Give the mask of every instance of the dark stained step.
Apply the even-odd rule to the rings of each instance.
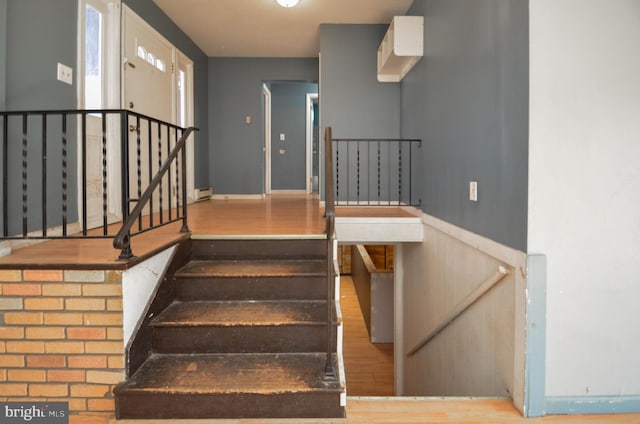
[[[326,261],[319,259],[313,260],[262,260],[240,261],[192,261],[186,265],[175,274],[175,294],[179,300],[273,300],[280,299],[321,300],[326,298]]]
[[[326,326],[326,301],[193,301],[189,302],[175,302],[152,321],[154,351],[161,353],[198,353],[293,352],[321,352],[326,350],[327,331]]]
[[[339,380],[328,380],[323,379],[326,354],[319,353],[287,354],[165,355],[153,354],[132,377],[115,388],[117,419],[138,419],[293,418],[345,418],[344,388]]]
[[[267,259],[272,258],[285,259],[289,258],[298,259],[326,258],[327,241],[326,235],[314,238],[303,238],[293,237],[266,239],[192,239],[192,251],[191,256],[193,260],[204,259],[218,260],[241,259]]]

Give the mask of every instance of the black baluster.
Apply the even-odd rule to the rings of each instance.
[[[3,236],[7,238],[9,234],[8,227],[8,115],[3,113],[3,128],[2,135],[3,139],[2,143],[3,161],[3,182],[2,180],[3,192],[2,196],[3,200]]]
[[[108,165],[107,152],[107,140],[106,121],[107,117],[105,112],[102,112],[102,182],[102,201],[103,223],[103,235],[106,236],[108,235],[108,184],[107,180],[108,176],[107,163]]]
[[[28,216],[27,218],[28,210],[28,198],[27,194],[28,186],[27,174],[28,170],[28,124],[27,114],[23,114],[22,131],[22,217],[23,237],[27,238],[28,228]]]
[[[47,237],[47,114],[43,112],[42,119],[42,176],[41,180],[42,188],[42,196],[41,200],[42,206],[42,233],[43,237]]]
[[[168,206],[169,222],[171,222],[173,218],[172,215],[172,178],[171,167],[170,165],[168,171],[167,186],[169,191],[168,196]],[[171,145],[170,128],[167,124],[167,131],[166,135],[167,139],[167,156],[171,151]]]
[[[381,201],[381,157],[380,140],[378,140],[377,143],[377,197],[378,205],[380,205]]]
[[[140,116],[136,116],[136,141],[137,175],[137,201],[140,202],[142,195],[142,183],[141,154],[141,148],[140,125]],[[141,232],[143,227],[142,218],[142,211],[137,219],[138,219],[138,228]]]
[[[159,222],[161,226],[164,222],[163,209],[163,178],[161,178],[159,182]],[[158,170],[162,167],[162,129],[160,123],[158,122]]]
[[[356,205],[359,205],[360,195],[360,141],[357,141],[356,144],[357,161],[356,184]]]
[[[62,236],[65,237],[67,236],[67,187],[68,187],[67,180],[67,114],[63,112],[62,117]]]
[[[82,144],[82,154],[81,158],[82,162],[82,188],[81,186],[82,194],[82,230],[83,236],[87,236],[87,116],[86,112],[82,112],[82,132],[81,136]]]
[[[180,161],[176,157],[175,164],[176,169],[175,182],[176,212],[176,219],[180,218]],[[178,142],[178,132],[175,128],[173,132],[174,134],[174,149]],[[182,152],[184,152],[184,148],[183,146]]]
[[[183,222],[181,232],[189,232],[187,220],[187,192],[186,169],[186,139],[185,144],[182,150],[182,198],[183,218]],[[184,131],[182,131],[182,135],[184,135]]]
[[[398,175],[399,179],[398,184],[398,205],[401,205],[402,197],[402,143],[398,141]]]
[[[152,124],[151,120],[147,120],[148,144],[148,174],[149,182],[151,182],[153,178],[153,170],[152,141]],[[149,223],[151,229],[154,225],[153,210],[153,192],[152,192],[149,199]]]

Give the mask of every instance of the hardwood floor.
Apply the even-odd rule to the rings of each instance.
[[[348,396],[394,396],[393,355],[393,344],[388,343],[382,344],[372,344],[369,340],[369,335],[364,322],[351,276],[347,275],[341,275],[341,305],[344,327],[343,354]]]

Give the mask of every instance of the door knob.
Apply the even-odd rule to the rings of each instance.
[[[134,104],[131,100],[129,103],[130,110],[131,109],[135,108],[134,107]]]

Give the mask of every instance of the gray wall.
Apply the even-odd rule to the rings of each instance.
[[[317,93],[318,85],[305,83],[273,83],[270,85],[272,98],[271,173],[271,189],[276,190],[306,190],[306,93]],[[285,142],[279,139],[281,133],[285,133]],[[281,148],[285,151],[284,155],[280,154]]]
[[[422,199],[424,212],[509,246],[526,252],[527,234],[528,146],[528,0],[415,0],[408,14],[425,16],[425,56],[402,81],[402,137],[422,138],[424,175]],[[478,203],[469,201],[469,183],[472,179],[478,182]]]
[[[262,83],[268,81],[285,81],[318,82],[318,60],[313,58],[290,59],[284,58],[209,58],[209,106],[210,126],[209,130],[210,148],[209,154],[210,174],[210,184],[216,194],[262,194],[264,190],[264,125],[262,91]],[[245,124],[245,116],[251,116],[251,124]]]
[[[6,24],[3,28],[6,44],[3,110],[75,109],[77,102],[76,86],[62,83],[56,80],[57,62],[76,68],[77,24],[77,0],[11,0],[6,3]],[[41,122],[39,118],[30,118],[28,125],[29,138],[27,152],[28,174],[27,187],[28,231],[40,228],[42,165],[42,153],[40,132]],[[15,233],[22,230],[21,220],[22,210],[22,123],[18,120],[9,120],[8,208],[17,219],[8,223],[10,232]],[[77,171],[76,156],[75,122],[70,120],[67,146],[68,218],[70,223],[77,219],[76,190]],[[56,137],[50,137],[46,154],[49,180],[59,180],[62,168],[62,144],[59,129]],[[48,187],[47,202],[47,213],[50,226],[61,225],[62,190],[60,185]],[[53,119],[49,124],[50,134],[54,134],[60,127],[60,120]]]
[[[0,110],[5,110],[5,101],[6,95],[5,91],[6,83],[6,55],[7,33],[7,0],[0,0]]]
[[[387,25],[350,25],[323,24],[320,28],[321,69],[320,82],[320,107],[321,131],[331,125],[334,138],[398,138],[400,133],[400,90],[398,84],[381,83],[377,82],[377,49],[386,32]]]
[[[168,17],[152,0],[124,0],[122,1],[166,38],[194,62],[194,125],[201,130],[195,134],[195,187],[208,187],[208,171],[209,165],[207,161],[209,154],[209,144],[208,140],[209,130],[208,101],[208,58],[202,50],[172,21]]]

